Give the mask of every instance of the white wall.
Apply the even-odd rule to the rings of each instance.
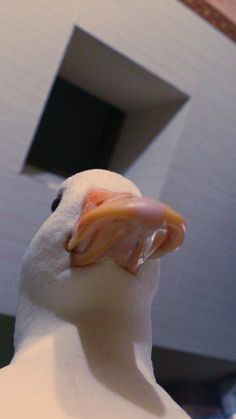
[[[0,184],[1,192],[0,215],[0,312],[14,313],[17,293],[17,282],[23,253],[30,239],[48,213],[49,204],[54,192],[43,184],[20,174],[21,169],[52,83],[61,61],[63,53],[75,23],[93,35],[191,97],[166,128],[127,171],[128,175],[138,182],[144,193],[159,196],[185,215],[189,224],[189,231],[185,246],[180,252],[165,258],[162,265],[162,284],[153,309],[154,341],[163,346],[231,360],[235,360],[236,322],[234,309],[236,293],[234,260],[236,239],[235,216],[236,203],[235,190],[236,173],[235,168],[235,79],[236,55],[233,43],[175,0],[148,0],[140,3],[135,0],[105,1],[68,0],[66,4],[60,0],[33,2],[29,0],[19,2],[15,0],[8,3],[0,2],[0,37],[1,41],[0,58]]]

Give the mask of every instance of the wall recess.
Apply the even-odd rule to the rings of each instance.
[[[111,160],[116,171],[123,172],[151,141],[155,139],[161,129],[166,125],[187,99],[185,95],[177,89],[144,69],[123,55],[112,49],[82,30],[76,28],[73,32],[52,88],[25,162],[23,172],[35,174],[35,170],[51,172],[63,177],[66,177],[80,171],[92,168],[109,168]],[[123,134],[124,128],[130,117],[136,114],[140,121],[139,114],[143,112],[153,114],[151,134],[144,124],[143,129],[147,133],[141,138],[137,138],[137,133],[129,131],[128,139]],[[135,147],[129,147],[129,156],[124,152],[124,159],[119,157],[117,163],[112,157],[116,148],[116,144],[122,138],[124,149],[126,144],[134,143]]]
[[[58,77],[57,77],[53,87],[27,158],[27,165],[33,166],[62,176],[67,177],[77,172],[95,167],[107,168],[110,155],[112,150],[124,116],[124,113],[108,103],[94,96],[72,84]]]

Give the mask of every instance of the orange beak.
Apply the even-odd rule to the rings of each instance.
[[[131,273],[136,273],[140,265],[144,263],[146,259],[153,257],[160,257],[167,253],[177,249],[183,242],[186,229],[186,224],[184,218],[179,214],[166,205],[157,201],[147,198],[134,196],[130,193],[117,193],[99,189],[89,191],[85,198],[81,215],[74,227],[70,238],[65,248],[71,253],[71,263],[73,267],[86,266],[108,258],[112,259]]]

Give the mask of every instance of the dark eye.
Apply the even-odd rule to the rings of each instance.
[[[54,200],[51,205],[51,212],[54,212],[60,203],[62,198],[62,193],[59,193],[57,197]]]

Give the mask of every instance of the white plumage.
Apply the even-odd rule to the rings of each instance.
[[[179,419],[188,417],[184,412],[155,381],[151,361],[151,302],[158,285],[159,275],[157,259],[149,259],[150,250],[137,250],[129,256],[123,253],[120,245],[113,245],[103,252],[98,247],[106,244],[105,239],[110,231],[106,224],[100,225],[100,238],[96,229],[91,233],[78,245],[78,236],[81,231],[81,219],[86,210],[84,203],[89,191],[103,190],[134,197],[141,197],[140,192],[133,183],[117,174],[101,170],[90,170],[76,175],[66,180],[61,187],[62,198],[57,208],[43,225],[32,241],[25,255],[22,268],[15,334],[15,354],[11,364],[0,371],[0,395],[1,417],[5,419],[62,419],[69,418],[92,419],[133,419],[164,418]],[[89,247],[95,247],[96,255],[92,255],[93,260],[80,258],[76,252],[87,247],[89,241]],[[159,244],[168,238],[166,225],[157,240]],[[149,234],[149,240],[146,235],[143,244],[150,246],[154,236]],[[130,233],[124,238],[124,247],[132,242]],[[140,268],[140,255],[139,252],[148,259]],[[72,238],[76,242],[73,249],[68,245]],[[125,229],[130,227],[128,217],[124,222]],[[184,231],[184,224],[179,223],[179,232]],[[117,231],[112,223],[112,232],[113,238]],[[73,266],[73,256],[76,260]]]

